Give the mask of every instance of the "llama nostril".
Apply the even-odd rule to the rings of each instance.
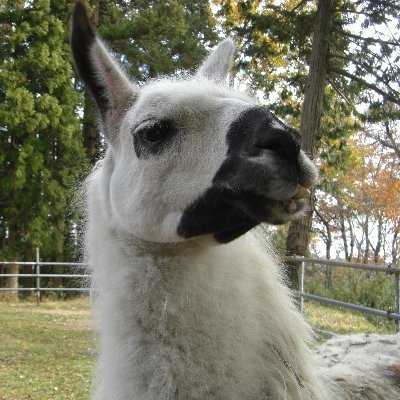
[[[288,131],[281,130],[275,129],[268,129],[268,130],[261,132],[258,136],[255,143],[255,147],[273,151],[273,152],[281,154],[287,158],[292,160],[298,158],[300,151],[300,144],[295,135]]]

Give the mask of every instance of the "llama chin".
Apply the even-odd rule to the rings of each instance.
[[[98,121],[108,143],[108,151],[87,180],[87,223],[85,245],[92,271],[95,302],[101,321],[101,345],[93,396],[94,400],[263,400],[322,400],[347,398],[345,392],[357,399],[357,384],[348,377],[342,391],[336,369],[320,367],[308,346],[312,339],[310,329],[297,311],[293,297],[282,276],[284,267],[258,235],[256,226],[263,222],[274,224],[284,223],[301,215],[307,205],[307,198],[318,177],[316,168],[301,150],[299,134],[246,94],[229,89],[225,83],[234,51],[233,42],[229,39],[222,42],[208,57],[195,75],[178,80],[155,80],[140,88],[128,79],[91,27],[84,5],[78,1],[73,12],[71,43],[76,68],[93,97],[98,109]],[[393,393],[378,398],[398,399],[398,390],[393,385]],[[338,382],[329,378],[329,372]]]

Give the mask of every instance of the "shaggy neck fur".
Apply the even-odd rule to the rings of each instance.
[[[292,400],[327,399],[320,377],[315,375],[304,340],[309,334],[308,329],[295,309],[288,289],[283,285],[281,276],[282,266],[260,243],[257,234],[253,231],[226,245],[217,245],[212,238],[205,237],[173,244],[158,244],[141,241],[121,232],[110,224],[107,188],[103,186],[107,169],[105,164],[96,169],[89,180],[88,189],[89,217],[86,243],[90,262],[93,267],[94,287],[101,320],[101,354],[96,384],[95,400],[112,400],[227,399],[234,400],[257,399]]]

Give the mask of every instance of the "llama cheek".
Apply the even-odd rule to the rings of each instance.
[[[156,208],[148,210],[150,209],[135,210],[132,214],[132,218],[129,224],[125,224],[125,230],[137,238],[151,242],[168,243],[181,242],[179,241],[185,240],[177,234],[177,227],[183,213],[179,212],[159,213]]]
[[[159,235],[160,239],[159,241],[164,242],[177,242],[185,240],[177,234],[177,228],[182,216],[182,212],[173,212],[164,217],[161,227],[161,231]]]
[[[182,212],[171,212],[165,215],[157,215],[156,211],[155,212],[146,214],[147,213],[143,213],[134,224],[132,228],[132,233],[139,238],[150,242],[165,243],[173,243],[185,240],[177,234],[177,227],[182,215]]]

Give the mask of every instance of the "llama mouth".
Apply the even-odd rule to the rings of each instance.
[[[186,208],[181,218],[177,231],[178,235],[185,238],[190,238],[212,233],[218,242],[225,243],[232,241],[260,223],[265,222],[274,225],[280,225],[299,217],[305,209],[307,204],[306,198],[310,193],[308,189],[300,187],[291,198],[284,200],[277,200],[249,191],[215,187],[210,188],[201,196]]]
[[[297,199],[306,198],[310,196],[311,192],[310,190],[302,186],[299,186],[298,190],[296,192],[293,196],[292,199]]]
[[[311,191],[305,187],[299,186],[298,190],[295,193],[290,199],[284,201],[278,202],[284,211],[285,214],[291,215],[295,217],[300,213],[304,211],[306,207],[307,201],[311,194]],[[284,218],[283,223],[288,222]]]

